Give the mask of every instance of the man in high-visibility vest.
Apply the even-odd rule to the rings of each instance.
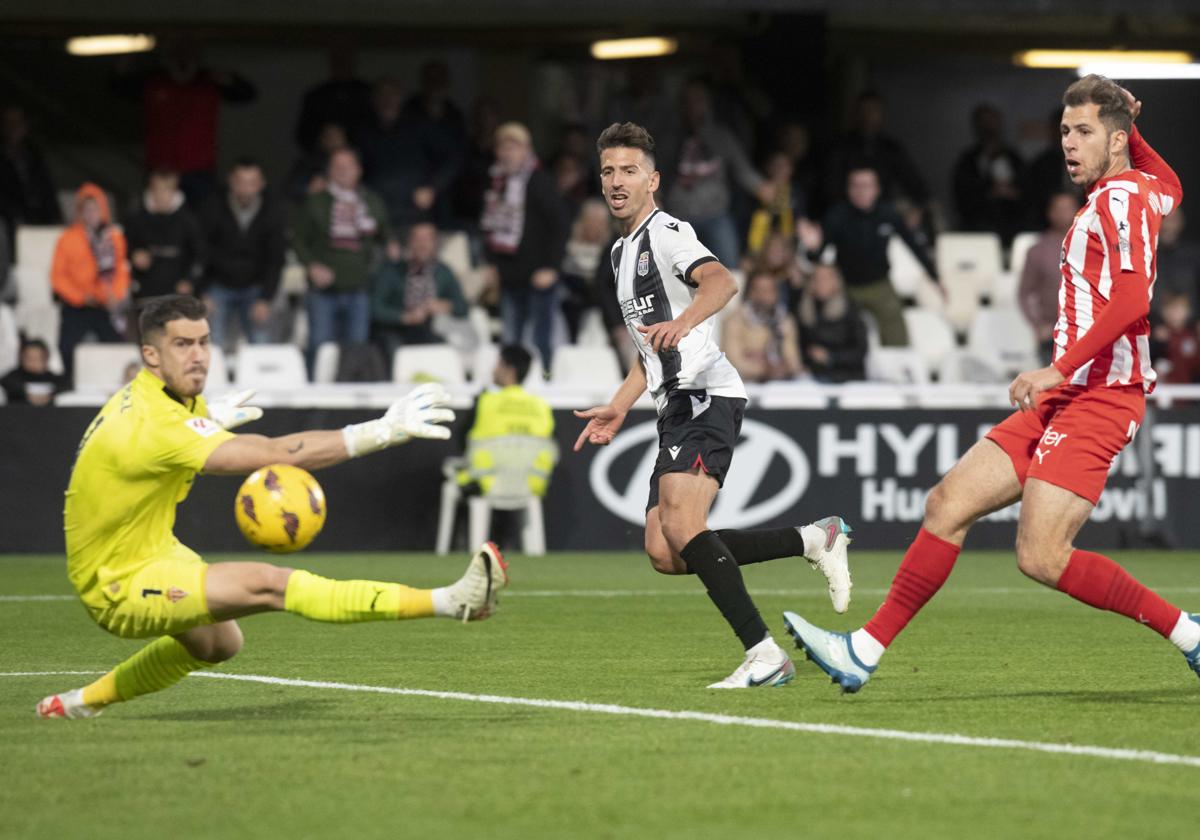
[[[534,459],[528,476],[529,490],[539,497],[545,494],[550,473],[557,459],[557,452],[553,442],[554,422],[552,410],[545,400],[525,390],[521,384],[528,373],[532,360],[531,354],[520,345],[506,345],[501,348],[493,376],[495,388],[481,393],[469,417],[466,462],[457,479],[466,492],[489,492],[493,480],[489,473],[495,465],[494,454],[487,449],[486,441],[498,438],[527,437],[545,438],[548,444]]]

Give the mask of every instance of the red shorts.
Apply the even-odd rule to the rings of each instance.
[[[1035,409],[1014,413],[992,429],[986,436],[1001,447],[1010,457],[1022,486],[1028,478],[1035,478],[1065,489],[1096,504],[1104,488],[1111,465],[1117,454],[1133,439],[1144,417],[1145,399],[1142,385],[1087,388],[1080,386],[1059,386],[1038,396]]]

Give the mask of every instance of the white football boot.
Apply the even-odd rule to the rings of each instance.
[[[830,516],[816,521],[809,526],[820,529],[825,537],[823,545],[810,556],[805,555],[811,567],[822,572],[828,583],[828,589],[834,610],[839,614],[847,611],[851,597],[852,582],[848,565],[847,549],[851,541],[850,535],[852,530],[840,516]]]
[[[785,652],[769,636],[747,651],[744,662],[728,677],[707,687],[715,689],[725,689],[784,686],[795,677],[795,667]]]
[[[489,540],[473,556],[463,576],[457,582],[444,589],[449,601],[450,614],[464,622],[482,620],[490,616],[496,609],[498,592],[508,585],[507,565],[497,545]]]
[[[102,709],[84,703],[82,699],[83,690],[81,688],[59,694],[48,696],[38,703],[36,710],[38,717],[45,719],[61,718],[66,719],[78,719],[95,717],[101,713]]]

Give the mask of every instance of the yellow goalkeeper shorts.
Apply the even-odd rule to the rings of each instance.
[[[178,634],[194,627],[215,623],[208,609],[205,588],[207,566],[193,550],[177,543],[163,557],[155,559],[125,576],[109,577],[101,568],[99,585],[92,591],[80,595],[99,626],[118,637],[133,639]]]

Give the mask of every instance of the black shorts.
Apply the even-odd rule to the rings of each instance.
[[[714,477],[721,487],[731,464],[733,452],[738,440],[747,400],[739,398],[709,396],[703,391],[678,391],[671,396],[665,411],[658,417],[659,452],[651,478],[647,511],[657,506],[659,499],[659,479],[666,474],[676,472],[689,472],[696,469]]]

